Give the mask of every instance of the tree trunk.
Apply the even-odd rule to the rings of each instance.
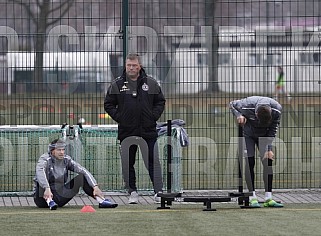
[[[208,68],[209,88],[209,92],[218,92],[219,90],[218,79],[218,33],[215,24],[215,13],[216,5],[217,1],[209,0],[205,0],[205,24],[208,28],[210,25],[212,29],[210,33],[211,34],[206,34],[206,43],[208,50]]]
[[[34,87],[33,91],[35,92],[39,92],[44,90],[44,81],[43,74],[44,76],[43,69],[43,62],[45,42],[45,33],[41,32],[40,28],[39,30],[38,28],[38,32],[36,36],[35,44],[34,73],[33,75]]]
[[[33,78],[34,80],[34,90],[35,92],[39,92],[44,91],[43,64],[44,50],[45,46],[46,34],[46,30],[48,26],[47,22],[48,20],[48,16],[50,9],[50,1],[46,1],[40,6],[40,15],[37,24],[37,32],[35,44],[35,60],[34,67],[35,65]]]

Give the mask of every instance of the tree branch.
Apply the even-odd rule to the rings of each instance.
[[[41,6],[41,4],[40,0],[38,0],[36,1],[38,6]]]
[[[69,7],[68,5],[68,10],[72,4],[73,4],[74,0],[68,0],[70,1],[66,1],[62,3],[56,7],[51,9],[50,13],[51,11],[51,13],[58,10],[63,8],[66,4],[70,5]]]
[[[21,0],[9,0],[9,2],[12,2],[22,6],[27,12],[34,24],[37,24],[36,16],[35,15],[31,10],[30,5],[29,5],[25,2],[24,2]]]
[[[55,11],[59,10],[66,6],[66,8],[62,11],[60,12],[60,16],[53,20],[49,22],[48,20],[47,25],[48,26],[52,25],[61,20],[62,17],[68,12],[70,8],[73,4],[75,0],[66,0],[66,1],[57,7],[50,10],[49,13],[51,14]]]

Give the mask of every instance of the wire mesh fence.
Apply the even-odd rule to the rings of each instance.
[[[119,157],[119,143],[117,140],[118,127],[114,125],[96,126],[97,127],[86,126],[81,128],[77,125],[73,126],[68,125],[64,127],[57,126],[43,127],[22,125],[14,127],[0,127],[0,150],[1,154],[0,165],[1,175],[0,194],[6,194],[12,192],[23,194],[30,194],[33,189],[33,179],[35,176],[35,168],[40,156],[48,152],[48,144],[53,140],[58,138],[63,139],[66,143],[66,153],[92,173],[102,189],[106,191],[120,191],[124,189],[123,178],[121,172],[121,161]],[[178,130],[174,128],[169,142],[166,132],[159,136],[158,141],[160,159],[163,172],[164,187],[167,185],[167,161],[168,157],[167,153],[168,145],[171,145],[172,172],[171,185],[171,189],[178,192],[182,190],[181,181],[181,171],[182,149],[179,143]],[[142,191],[149,191],[153,189],[149,176],[139,151],[136,163],[138,189]]]
[[[78,0],[35,1],[31,0],[19,1],[14,0],[0,2],[0,126],[28,125],[45,126],[59,125],[63,123],[76,124],[79,118],[84,118],[89,126],[117,124],[103,111],[104,96],[111,81],[123,72],[124,56],[130,52],[138,52],[141,56],[146,71],[160,83],[166,98],[166,109],[159,121],[171,119],[183,119],[186,123],[185,127],[191,139],[191,145],[183,149],[181,178],[183,189],[222,189],[235,187],[236,163],[235,142],[237,131],[234,119],[228,107],[230,101],[252,95],[261,95],[276,98],[283,107],[281,123],[274,146],[276,156],[275,169],[275,188],[318,188],[320,184],[320,127],[321,123],[320,40],[320,2],[315,0],[295,1],[264,1],[260,0],[238,1],[231,0],[211,1],[207,0],[151,1],[144,0],[126,1]],[[284,81],[283,93],[277,94],[276,84],[279,74],[279,67],[283,69]],[[258,161],[256,183],[258,188],[262,188],[261,167]],[[7,144],[3,144],[0,150],[2,165],[7,161],[3,153]],[[97,165],[89,160],[85,163],[90,167]],[[22,171],[21,176],[32,174]],[[36,153],[27,158],[37,158]],[[118,181],[113,188],[119,188]],[[110,172],[118,171],[117,167]]]

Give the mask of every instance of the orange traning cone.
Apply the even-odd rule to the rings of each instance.
[[[96,212],[96,211],[92,206],[86,205],[82,207],[84,208],[81,209],[81,212],[85,213],[90,212]]]

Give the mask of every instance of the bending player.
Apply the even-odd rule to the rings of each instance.
[[[253,196],[250,196],[250,207],[260,207],[255,192],[255,187],[254,183],[255,178],[254,174],[255,160],[255,147],[257,146],[259,150],[262,164],[263,164],[263,178],[265,190],[265,201],[263,205],[265,207],[283,207],[283,205],[277,202],[272,199],[272,190],[273,174],[272,163],[274,159],[274,154],[272,151],[272,142],[276,135],[280,123],[282,106],[280,104],[271,98],[258,96],[252,96],[243,99],[230,102],[230,110],[236,117],[239,125],[243,126],[243,134],[247,151],[246,171],[245,178],[249,191],[253,192]]]

